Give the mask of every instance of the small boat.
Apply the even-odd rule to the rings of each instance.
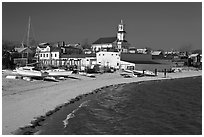
[[[56,77],[51,77],[49,76],[47,77],[46,78],[45,76],[44,81],[49,81],[58,82],[60,81],[55,78]]]
[[[133,73],[133,71],[131,70],[126,70],[128,69],[122,71],[125,71],[123,72],[129,73]]]
[[[87,77],[95,78],[96,76],[93,74],[86,74]]]
[[[71,75],[73,71],[67,71],[63,69],[53,69],[49,70],[46,70],[46,71],[48,74],[48,76],[59,77],[65,76],[66,77]]]
[[[133,70],[134,75],[138,75],[151,76],[156,76],[154,72],[147,70],[141,71],[137,70]]]
[[[48,73],[40,71],[35,69],[35,67],[27,66],[24,67],[16,68],[17,75],[18,74],[22,76],[31,77],[43,77],[48,76]]]

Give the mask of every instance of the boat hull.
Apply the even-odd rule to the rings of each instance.
[[[47,73],[44,73],[40,71],[30,70],[24,70],[20,68],[17,68],[16,70],[17,74],[21,75],[22,76],[35,77],[44,77],[48,75]]]
[[[45,72],[49,73],[48,74],[48,76],[55,76],[53,77],[59,76],[57,77],[64,76],[70,76],[72,73],[72,71],[58,70],[50,70]]]
[[[154,72],[145,70],[143,73],[143,71],[133,70],[133,72],[135,75],[139,75],[150,76],[155,76],[155,73]]]

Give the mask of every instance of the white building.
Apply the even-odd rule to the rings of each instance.
[[[118,52],[97,52],[96,54],[97,64],[101,64],[100,65],[109,67],[118,68],[120,67],[120,53]]]
[[[58,65],[57,61],[60,59],[60,55],[61,51],[60,47],[53,47],[48,43],[42,43],[38,45],[36,49],[36,56],[42,63],[47,65],[50,64],[54,65]]]
[[[96,55],[94,54],[75,54],[67,55],[69,54],[65,54],[61,56],[61,60],[63,65],[68,66],[77,66],[79,70],[80,69],[81,70],[83,68],[87,67],[91,67],[91,66],[96,64]]]

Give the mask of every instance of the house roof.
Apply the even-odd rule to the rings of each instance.
[[[112,43],[116,41],[117,39],[117,37],[103,37],[105,38],[100,38],[93,43],[94,44],[101,44]]]
[[[194,57],[196,57],[200,54],[193,54],[189,55],[189,58]]]
[[[163,52],[161,51],[152,51],[152,53],[150,54],[155,55],[159,55]]]
[[[15,48],[15,50],[19,53],[20,53],[26,49],[27,48]]]
[[[48,43],[41,43],[37,45],[41,48],[45,48],[51,44]]]
[[[24,48],[15,48],[15,50],[19,53],[21,53],[27,50],[27,52],[31,53],[32,51],[30,48],[26,47]]]

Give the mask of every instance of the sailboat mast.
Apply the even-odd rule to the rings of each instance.
[[[27,65],[28,63],[28,52],[29,44],[30,30],[30,25],[31,19],[29,15],[28,29],[27,36]]]
[[[29,39],[30,35],[29,37],[30,33],[30,23],[31,19],[29,15],[28,29],[27,36],[27,47],[29,47]]]

